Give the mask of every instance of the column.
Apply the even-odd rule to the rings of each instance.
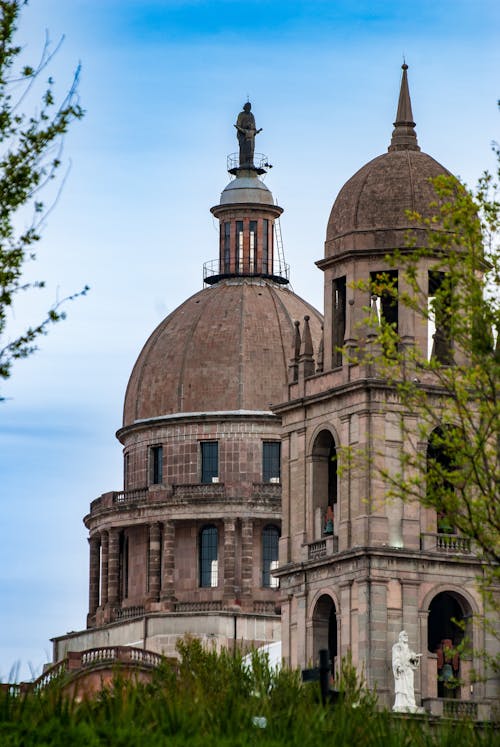
[[[253,550],[254,550],[254,534],[253,519],[246,518],[242,520],[242,526],[241,530],[242,538],[241,570],[242,584],[241,588],[242,604],[245,610],[251,611],[252,607],[252,600],[254,581]]]
[[[172,520],[163,521],[162,563],[161,584],[160,600],[165,603],[165,608],[169,611],[173,610],[175,598],[175,586],[174,582],[175,560],[175,525]]]
[[[234,604],[235,600],[235,587],[236,583],[235,570],[235,538],[236,527],[235,520],[231,518],[224,518],[224,588],[223,595],[225,604]]]
[[[100,538],[99,534],[94,534],[89,539],[90,558],[89,579],[89,616],[95,615],[99,602],[100,572]]]
[[[108,563],[108,603],[111,605],[117,605],[119,602],[119,531],[116,529],[110,529],[109,534]]]
[[[103,531],[101,534],[101,593],[100,604],[102,608],[108,603],[108,571],[109,549],[109,536],[107,531]]]
[[[161,530],[160,523],[156,522],[149,526],[149,543],[148,584],[149,598],[155,602],[159,599],[161,576],[160,578],[161,542]]]

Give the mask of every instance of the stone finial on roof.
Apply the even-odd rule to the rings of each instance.
[[[295,383],[298,379],[298,366],[301,346],[300,323],[299,321],[294,321],[294,331],[292,345],[292,354],[289,367],[289,383]]]
[[[300,351],[299,364],[299,380],[313,375],[315,371],[314,350],[309,322],[309,315],[305,315]]]
[[[324,369],[324,325],[321,325],[321,336],[318,348],[317,356],[316,369],[316,373],[322,373]]]
[[[314,353],[311,333],[309,323],[310,316],[305,314],[304,319],[304,325],[302,337],[302,343],[300,349],[300,357],[308,356],[307,357],[311,356],[312,357]]]
[[[300,327],[300,323],[298,320],[294,322],[294,336],[292,348],[293,354],[293,360],[297,363],[300,355],[301,342]]]
[[[391,143],[388,149],[389,151],[406,150],[420,150],[417,140],[413,118],[411,102],[408,83],[407,72],[408,66],[405,62],[402,66],[403,71],[397,112],[394,124],[394,130],[392,134]]]

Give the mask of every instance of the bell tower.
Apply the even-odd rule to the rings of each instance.
[[[407,68],[404,64],[396,117],[388,150],[362,167],[344,184],[331,210],[327,228],[324,257],[317,264],[324,274],[324,347],[321,366],[290,378],[287,401],[273,409],[282,418],[283,514],[279,573],[282,596],[283,657],[293,668],[317,661],[320,648],[329,648],[333,673],[347,652],[372,687],[376,685],[380,701],[389,707],[395,701],[390,652],[401,631],[406,630],[413,649],[423,654],[415,682],[416,699],[431,701],[439,699],[439,663],[444,666],[439,647],[453,633],[453,646],[462,639],[452,620],[461,620],[476,652],[487,648],[484,636],[466,622],[485,608],[475,584],[481,563],[470,543],[449,533],[444,539],[436,512],[415,502],[387,499],[388,487],[383,476],[399,470],[408,437],[423,454],[429,447],[431,433],[423,433],[423,413],[406,411],[376,362],[382,353],[376,331],[382,319],[392,326],[402,346],[428,351],[430,332],[426,319],[397,300],[407,289],[404,271],[389,256],[411,252],[407,238],[411,231],[415,247],[426,247],[427,233],[408,219],[409,210],[431,218],[436,197],[431,179],[449,172],[418,146],[408,84]],[[418,258],[419,285],[431,298],[436,280],[431,257]],[[432,355],[451,365],[450,340],[440,340],[437,318]],[[480,656],[461,661],[460,677],[465,683],[472,668],[481,671]],[[434,381],[422,380],[432,408],[443,404]],[[378,279],[389,276],[395,295],[386,294]],[[470,699],[470,692],[465,684],[456,689],[455,698]],[[475,696],[488,696],[488,688],[477,683]]]

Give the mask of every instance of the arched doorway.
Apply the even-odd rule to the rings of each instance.
[[[461,655],[457,649],[464,640],[470,628],[471,610],[465,599],[455,592],[441,592],[434,597],[429,606],[428,631],[428,651],[437,654],[437,669],[438,697],[451,698],[460,698]]]
[[[330,431],[325,429],[321,431],[315,439],[312,451],[312,516],[313,526],[312,539],[319,539],[323,536],[335,533],[335,517],[337,505],[338,484],[337,465],[337,452],[334,439]]]
[[[337,641],[338,637],[337,622],[337,615],[335,605],[331,597],[324,593],[318,600],[315,605],[312,619],[313,625],[313,654],[315,662],[319,660],[319,650],[328,648],[332,674],[335,672],[335,660],[337,656]]]

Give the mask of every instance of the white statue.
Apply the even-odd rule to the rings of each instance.
[[[392,665],[395,683],[395,702],[393,707],[393,711],[398,712],[405,712],[416,713],[424,711],[416,705],[414,693],[414,672],[419,666],[421,654],[417,654],[409,649],[407,632],[403,630],[399,635],[398,642],[393,645],[392,650]]]

